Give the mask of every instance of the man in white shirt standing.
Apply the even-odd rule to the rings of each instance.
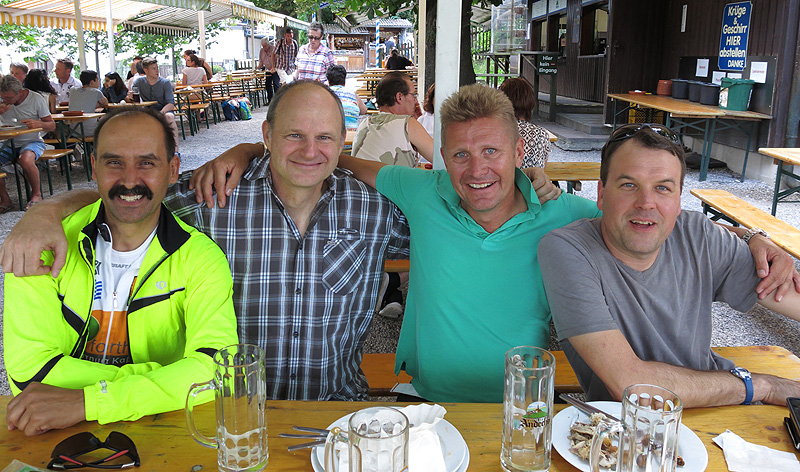
[[[51,83],[56,92],[57,104],[69,102],[70,93],[70,89],[75,88],[79,88],[82,86],[80,82],[71,75],[73,68],[73,62],[67,58],[58,59],[54,71],[56,76],[56,80],[51,80]]]

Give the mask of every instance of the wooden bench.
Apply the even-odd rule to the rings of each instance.
[[[795,380],[800,380],[800,359],[785,348],[774,346],[736,346],[732,347],[712,347],[716,353],[753,372],[774,375]],[[373,396],[390,396],[397,395],[390,391],[398,383],[410,383],[411,377],[403,371],[398,375],[394,375],[395,353],[364,354],[361,367],[367,378],[369,385],[369,394]],[[559,393],[581,393],[582,391],[575,374],[567,360],[563,351],[551,351],[556,359],[555,388]]]
[[[49,162],[44,161],[58,160],[62,160],[62,164],[66,174],[68,190],[72,190],[70,163],[67,156],[73,153],[73,149],[46,149],[39,159],[40,162],[44,162],[47,175],[49,190],[49,194],[53,196],[53,188]]]
[[[723,219],[737,226],[741,225],[747,228],[756,227],[764,229],[770,236],[773,242],[796,258],[800,259],[800,230],[744,201],[724,190],[712,189],[695,189],[690,192],[702,201],[704,214],[711,213],[713,221]]]

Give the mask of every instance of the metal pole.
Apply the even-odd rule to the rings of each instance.
[[[204,59],[206,58],[206,41],[205,34],[206,36],[205,13],[202,9],[198,13],[198,22],[200,57]]]
[[[436,65],[435,76],[436,89],[435,100],[435,110],[440,110],[443,101],[458,90],[459,86],[460,54],[461,32],[461,21],[440,21],[446,18],[451,18],[454,11],[461,12],[461,0],[439,0],[437,4],[436,43],[435,61]],[[444,169],[444,162],[441,155],[441,121],[436,119],[434,139],[434,160],[433,164],[435,169]]]
[[[253,62],[253,66],[252,69],[255,70],[257,66],[255,56],[256,58],[256,47],[254,35],[255,25],[255,21],[251,19],[250,21],[251,29],[251,49],[252,53],[251,56]]]
[[[114,73],[116,70],[115,52],[114,31],[114,26],[112,13],[111,0],[105,0],[106,24],[106,31],[108,39],[109,71]]]
[[[425,40],[427,31],[426,29],[427,13],[427,0],[420,0],[418,4],[418,34],[415,40],[415,46],[417,53],[418,82],[419,86],[418,94],[423,98],[430,84],[425,82],[425,61],[427,49]]]
[[[74,4],[75,14],[75,25],[77,36],[79,55],[79,62],[81,71],[87,70],[86,69],[85,46],[83,24],[80,4],[80,0],[75,0]]]

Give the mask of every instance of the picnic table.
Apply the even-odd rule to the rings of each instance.
[[[8,146],[11,150],[11,154],[13,158],[14,164],[18,158],[18,153],[19,151],[14,144],[13,138],[26,134],[43,131],[43,128],[28,128],[24,127],[20,128],[8,128],[0,127],[0,140],[5,141],[2,146],[4,147]],[[24,211],[24,207],[19,176],[19,172],[14,172],[18,193],[18,199],[20,207],[20,211]]]
[[[159,102],[156,101],[142,101],[138,102],[109,103],[107,107],[108,109],[127,107],[131,106],[138,107],[147,107],[155,105]]]
[[[217,451],[197,445],[187,431],[183,410],[143,418],[134,422],[123,422],[100,425],[96,422],[80,423],[67,429],[51,431],[39,436],[27,437],[18,431],[0,430],[0,463],[8,464],[13,458],[42,469],[50,459],[49,453],[57,443],[77,432],[88,431],[103,439],[113,430],[127,434],[135,443],[141,460],[141,469],[156,472],[182,470],[217,470]],[[750,442],[783,451],[795,452],[782,422],[788,409],[778,406],[756,405],[690,409],[683,412],[683,423],[699,435],[708,453],[708,471],[727,471],[722,450],[711,442],[714,436],[728,429]],[[311,470],[309,449],[287,452],[287,446],[304,441],[276,437],[279,432],[291,432],[293,425],[325,427],[342,416],[362,408],[383,405],[403,407],[404,403],[287,401],[268,401],[266,413],[270,435],[268,472]],[[458,429],[468,446],[470,456],[469,471],[500,471],[499,458],[503,411],[502,404],[441,403],[448,410],[445,419]],[[215,422],[214,403],[208,403],[194,408],[195,422],[205,434],[213,433]],[[553,450],[551,471],[558,472],[576,470]],[[4,410],[11,397],[3,396],[0,400],[0,407]],[[556,413],[567,405],[555,405]]]
[[[703,141],[701,166],[699,180],[706,181],[714,135],[717,130],[738,129],[747,135],[747,143],[740,181],[744,181],[749,151],[753,135],[757,134],[759,121],[772,119],[771,115],[750,111],[737,111],[724,109],[716,106],[703,105],[685,100],[664,96],[645,94],[607,94],[613,103],[613,124],[615,130],[618,116],[627,112],[635,106],[651,110],[662,111],[666,113],[666,120],[665,125],[682,134],[686,131],[691,130],[697,131],[703,134]],[[629,104],[617,112],[617,104],[620,100]],[[652,113],[648,111],[647,122],[653,122]]]
[[[800,165],[800,148],[759,148],[760,153],[768,156],[773,157],[773,161],[777,166],[777,170],[773,196],[771,214],[775,216],[778,202],[795,193],[800,192],[800,185],[788,188],[787,190],[780,191],[781,176],[785,175],[795,179],[800,179],[800,176],[786,168],[785,165]],[[796,201],[791,201],[787,203],[796,203]]]

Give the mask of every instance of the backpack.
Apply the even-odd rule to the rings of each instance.
[[[250,120],[252,117],[249,104],[243,100],[239,100],[239,115],[241,120]]]
[[[226,120],[231,121],[237,121],[241,119],[240,115],[238,103],[234,100],[223,101],[221,107]]]

